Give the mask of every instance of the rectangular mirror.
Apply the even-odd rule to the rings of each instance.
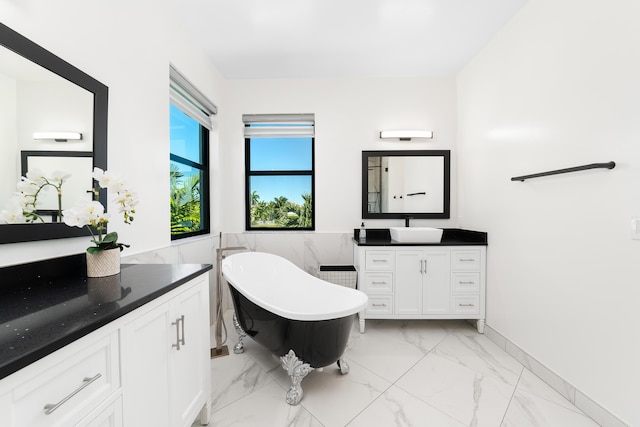
[[[72,173],[79,184],[65,184],[65,202],[88,196],[86,191],[91,190],[92,180],[85,178],[95,166],[106,170],[107,162],[107,127],[108,87],[40,46],[0,23],[0,91],[3,95],[0,105],[0,212],[16,192],[16,185],[28,161],[29,168],[35,167],[46,173],[57,169]],[[87,230],[74,227],[70,227],[60,222],[60,216],[51,214],[47,223],[0,223],[0,244],[54,239],[81,236],[87,236]],[[46,141],[34,140],[34,133],[46,131],[74,131],[82,133],[82,140],[61,143],[53,140]],[[98,199],[106,206],[106,191],[102,190]],[[51,210],[48,205],[43,205],[42,211]],[[20,154],[31,153],[23,160]]]
[[[414,151],[362,151],[362,217],[372,219],[399,219],[408,217],[426,219],[450,218],[450,150],[416,150]]]

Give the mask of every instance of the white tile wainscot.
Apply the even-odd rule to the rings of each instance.
[[[354,260],[358,275],[358,288],[369,296],[369,303],[363,312],[359,312],[360,330],[364,334],[366,319],[476,319],[478,332],[483,334],[485,317],[486,259],[486,246],[401,246],[362,246],[354,245]]]

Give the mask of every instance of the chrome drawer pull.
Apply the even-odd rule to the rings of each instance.
[[[387,260],[381,259],[373,259],[373,262],[387,262]]]
[[[56,410],[62,405],[70,399],[92,383],[101,377],[102,375],[99,373],[92,378],[86,377],[83,380],[83,385],[82,385],[57,403],[55,404],[47,404],[44,406],[45,414],[48,415],[52,413]]]
[[[459,281],[459,284],[462,284],[466,285],[471,284],[475,284],[475,282],[473,281]]]
[[[375,281],[370,282],[375,285],[384,285],[388,283],[384,281],[379,282]]]
[[[475,306],[475,304],[459,304],[460,307],[471,307]]]
[[[385,307],[388,305],[384,304],[377,304],[373,303],[372,306],[375,307]]]
[[[472,258],[470,259],[461,259],[458,261],[463,262],[473,262],[476,260]]]

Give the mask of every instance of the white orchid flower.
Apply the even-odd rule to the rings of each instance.
[[[113,182],[117,182],[119,180],[114,175],[95,166],[92,176],[98,183],[101,188],[111,188]]]
[[[26,195],[35,195],[38,191],[40,189],[40,185],[34,181],[25,177],[21,177],[16,186],[18,190]]]
[[[51,176],[49,180],[49,181],[53,181],[57,187],[61,186],[64,182],[68,180],[72,175],[68,173],[61,171],[54,171]]]
[[[10,224],[21,223],[25,222],[26,220],[25,216],[23,215],[23,211],[22,207],[16,198],[13,198],[8,201],[6,208],[0,211],[0,223],[6,223]]]
[[[77,227],[81,228],[86,225],[84,222],[85,218],[83,214],[82,215],[79,209],[75,208],[71,208],[63,210],[63,220],[66,225],[73,227]]]

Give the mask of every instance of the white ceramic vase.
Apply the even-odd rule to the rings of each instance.
[[[93,254],[86,252],[87,270],[87,277],[104,277],[114,275],[120,273],[120,251],[119,247],[118,248],[106,250]]]

